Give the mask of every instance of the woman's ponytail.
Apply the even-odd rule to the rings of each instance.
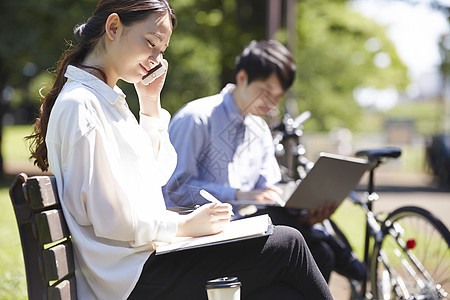
[[[34,133],[25,138],[30,142],[29,147],[31,154],[30,159],[34,159],[34,164],[44,171],[48,170],[49,166],[45,139],[51,111],[57,98],[66,82],[65,73],[69,65],[96,70],[103,78],[106,83],[106,75],[104,71],[94,66],[84,66],[83,62],[87,55],[94,49],[105,34],[105,23],[110,14],[114,13],[118,14],[122,23],[126,26],[130,26],[134,23],[143,20],[153,13],[169,13],[172,23],[172,28],[176,27],[176,18],[172,9],[166,0],[100,0],[94,13],[87,23],[76,26],[74,30],[74,34],[77,45],[75,46],[69,45],[69,49],[64,52],[61,58],[56,71],[56,81],[45,96],[41,95],[43,99],[38,116],[34,125]],[[100,43],[100,47],[105,46]]]

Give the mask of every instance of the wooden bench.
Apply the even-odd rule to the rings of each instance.
[[[74,259],[70,234],[60,205],[55,178],[51,176],[39,176],[29,177],[21,172],[14,180],[10,188],[10,196],[14,209],[19,230],[25,266],[28,294],[29,299],[77,299],[76,289]]]

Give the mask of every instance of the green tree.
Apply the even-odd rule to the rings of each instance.
[[[353,95],[354,88],[360,86],[379,88],[393,87],[402,90],[408,83],[406,68],[399,59],[393,44],[385,35],[385,28],[353,11],[347,1],[311,0],[298,1],[297,10],[297,36],[298,44],[294,52],[298,67],[297,79],[289,96],[296,98],[300,110],[311,110],[314,118],[306,124],[311,130],[328,130],[335,126],[344,126],[354,130],[357,126],[361,110]],[[166,57],[170,60],[170,68],[163,95],[163,101],[171,113],[175,112],[185,103],[193,99],[216,93],[225,83],[234,81],[234,68],[235,58],[250,40],[266,38],[266,24],[267,8],[257,0],[236,1],[232,0],[174,0],[173,5],[179,18],[179,26],[174,32]],[[383,68],[377,67],[373,61],[380,54],[390,57],[390,65]],[[288,45],[286,30],[282,29],[274,37]],[[365,46],[369,40],[377,42],[380,47],[375,51],[368,51]]]
[[[30,94],[28,92],[28,86],[33,76],[44,70],[53,68],[61,53],[61,49],[65,48],[64,41],[71,37],[73,26],[80,21],[82,17],[89,14],[85,13],[94,7],[95,0],[68,1],[56,0],[44,0],[38,1],[24,0],[20,1],[8,0],[1,0],[0,5],[1,16],[0,21],[0,66],[0,102],[2,110],[0,114],[0,131],[2,131],[3,117],[8,107],[14,108],[23,105],[29,107],[36,107],[38,96],[37,90]],[[16,97],[12,99],[4,99],[4,87],[13,87]],[[3,174],[2,156],[0,150],[0,173]],[[29,114],[34,115],[30,110]]]
[[[347,127],[354,130],[360,121],[361,107],[354,99],[353,92],[356,87],[364,86],[382,89],[389,87],[393,87],[399,90],[404,90],[408,83],[407,70],[397,55],[394,45],[385,35],[385,28],[353,11],[346,1],[305,0],[298,3],[298,44],[296,54],[298,69],[296,82],[293,89],[300,111],[307,110],[311,111],[313,118],[305,124],[311,130],[329,130],[335,126]],[[390,58],[390,65],[383,68],[377,67],[374,63],[374,59],[379,53]],[[376,43],[369,51],[366,45],[371,42]]]
[[[312,129],[325,130],[337,125],[350,127],[355,126],[360,108],[353,99],[353,88],[362,85],[380,88],[392,85],[400,89],[406,85],[406,68],[400,63],[391,42],[385,37],[383,28],[353,12],[343,0],[303,0],[298,2],[297,15],[298,44],[295,53],[298,66],[298,75],[292,94],[298,101],[300,110],[311,110],[315,119],[307,123]],[[180,24],[175,30],[165,56],[169,61],[168,75],[162,97],[163,105],[173,114],[185,103],[194,99],[216,93],[228,82],[234,82],[234,70],[235,58],[252,39],[266,39],[266,23],[267,9],[261,0],[171,0]],[[95,7],[97,0],[85,0],[69,1],[59,0],[23,1],[1,0],[0,5],[0,28],[0,91],[8,86],[17,91],[9,106],[14,109],[26,102],[33,106],[33,115],[39,106],[38,89],[52,81],[49,71],[53,70],[63,50],[67,49],[67,41],[73,40],[73,29],[75,25],[86,21]],[[119,82],[119,86],[126,92],[130,108],[136,114],[138,110],[138,102],[132,85]],[[375,67],[371,60],[380,50],[388,53],[391,59],[391,65],[383,69]],[[382,46],[378,52],[369,52],[364,47],[365,42],[375,36]],[[286,42],[286,32],[282,30],[275,37],[282,42]]]
[[[172,113],[176,112],[182,105],[196,98],[202,97],[217,93],[227,82],[234,82],[234,71],[235,57],[239,54],[243,47],[253,39],[263,39],[265,35],[265,6],[260,4],[260,0],[248,0],[244,1],[228,0],[173,0],[172,5],[178,17],[179,23],[172,36],[170,46],[166,52],[166,56],[170,63],[169,70],[162,97],[165,106]]]

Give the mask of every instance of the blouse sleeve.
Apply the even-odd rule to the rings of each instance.
[[[101,135],[94,129],[88,135],[84,136],[73,146],[64,169],[64,190],[63,197],[67,208],[81,226],[92,226],[95,235],[101,238],[129,242],[131,246],[139,246],[158,241],[170,242],[175,236],[178,224],[178,215],[166,210],[161,193],[161,187],[156,180],[158,173],[148,169],[148,178],[143,178],[136,172],[119,168],[114,162],[109,151],[104,146],[104,142]]]
[[[52,170],[62,184],[60,193],[66,209],[80,226],[92,231],[100,239],[128,243],[132,248],[159,241],[166,242],[172,241],[177,231],[179,215],[166,210],[161,189],[161,181],[162,160],[172,157],[169,144],[165,143],[163,135],[158,161],[153,157],[149,140],[138,124],[131,122],[121,126],[122,133],[117,136],[105,125],[101,125],[96,117],[88,117],[95,114],[81,105],[69,101],[62,108],[57,106],[53,114],[51,135],[46,137],[49,150],[49,159],[52,163]]]
[[[170,114],[166,109],[161,109],[161,117],[159,118],[150,117],[140,113],[140,125],[148,134],[151,140],[153,153],[157,161],[160,174],[160,181],[161,185],[166,184],[174,171],[177,163],[177,154],[169,138],[168,129],[168,125],[170,121]]]

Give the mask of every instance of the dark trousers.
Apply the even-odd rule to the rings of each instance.
[[[276,226],[272,235],[248,240],[176,252],[157,256],[152,254],[146,262],[140,278],[129,299],[207,299],[205,285],[208,280],[226,276],[232,277],[236,276],[242,284],[241,290],[243,299],[332,299],[331,293],[312,256],[301,234],[296,230],[283,226]]]
[[[252,216],[264,214],[269,214],[273,223],[277,225],[283,225],[295,228],[301,232],[322,274],[327,282],[329,281],[330,275],[335,265],[335,256],[334,251],[327,240],[332,237],[325,236],[324,233],[318,230],[304,226],[297,219],[298,215],[288,209],[281,207],[267,207],[267,208],[258,210],[255,214],[249,215]]]

